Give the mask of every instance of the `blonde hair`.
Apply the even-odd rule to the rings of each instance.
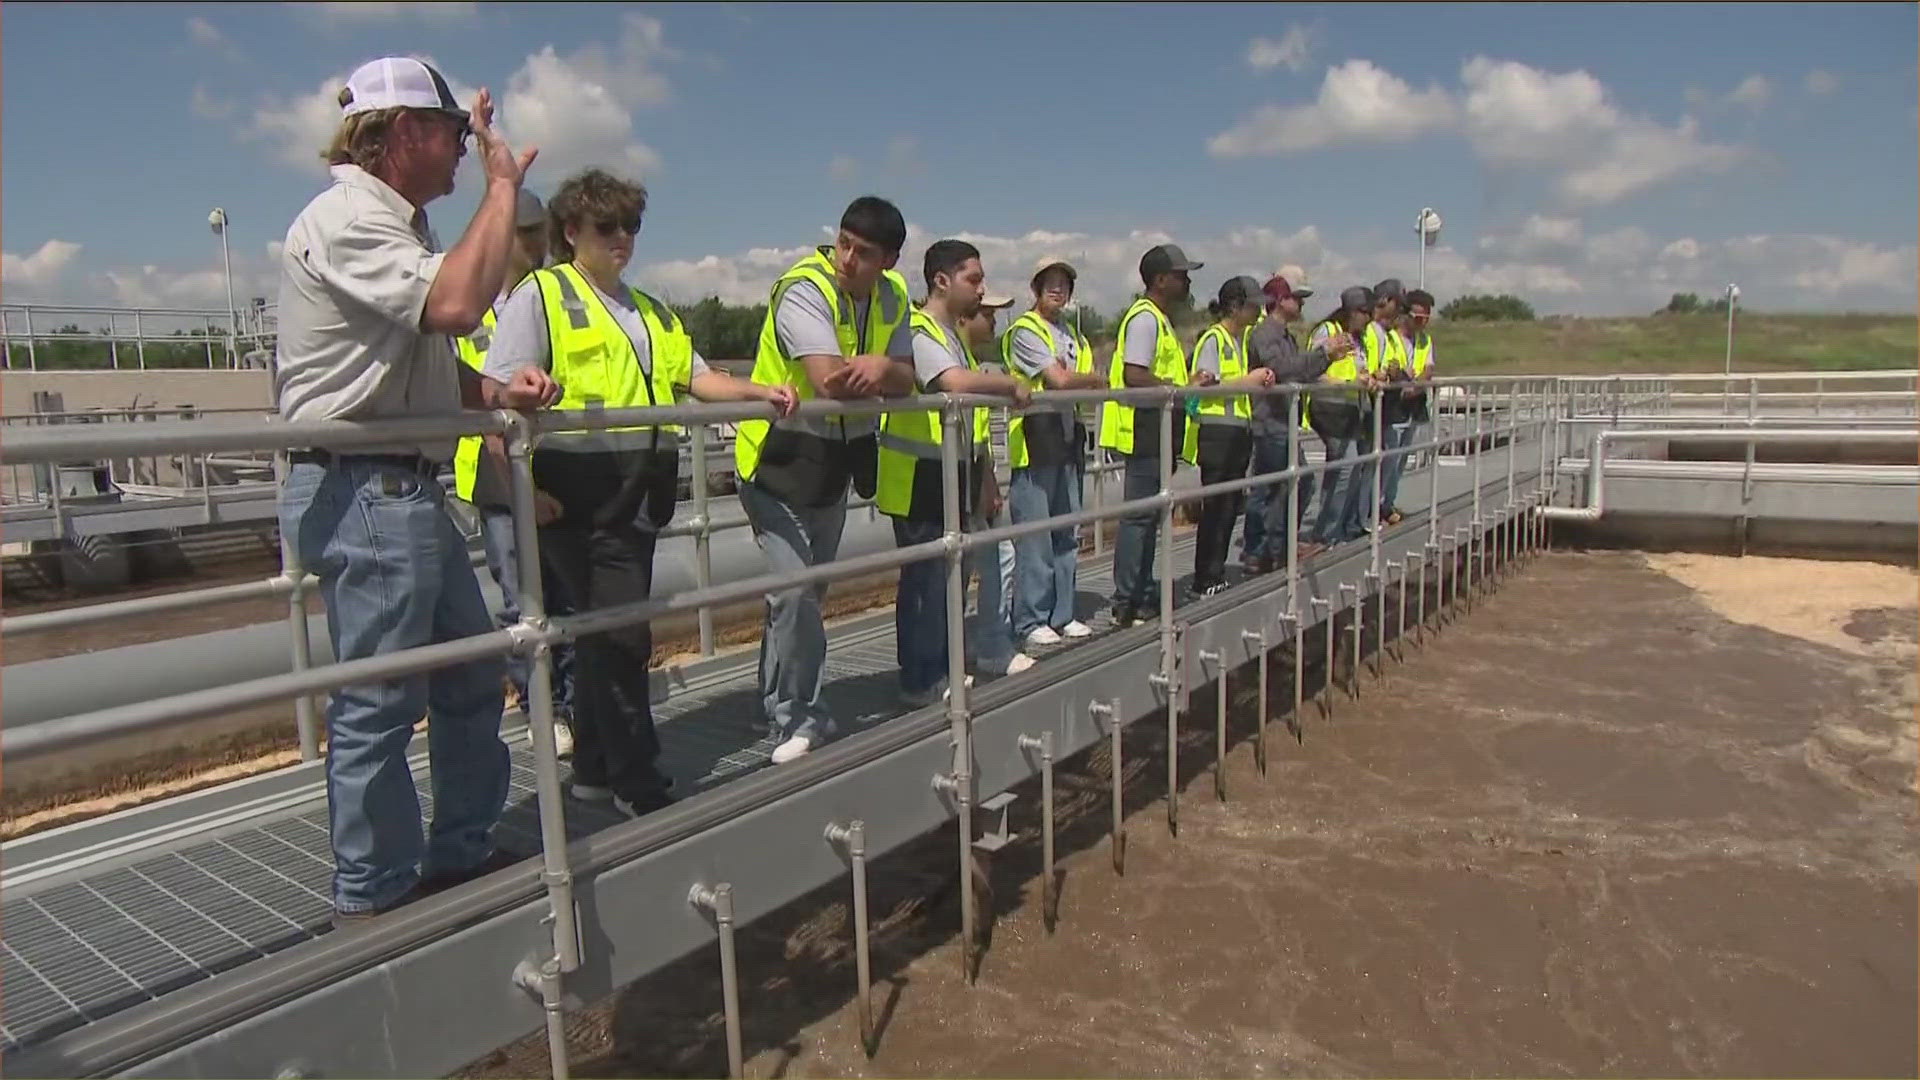
[[[384,160],[395,121],[405,109],[398,106],[358,113],[344,118],[328,146],[321,155],[328,165],[352,164],[370,172]],[[343,86],[336,98],[344,109],[351,99],[351,92]]]

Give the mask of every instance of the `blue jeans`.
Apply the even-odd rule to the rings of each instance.
[[[896,653],[902,691],[910,695],[931,691],[948,672],[948,628],[947,623],[946,558],[936,556],[900,566],[895,603]],[[891,520],[897,546],[904,547],[938,540],[944,534],[941,524],[896,517]]]
[[[1383,518],[1397,508],[1396,500],[1400,482],[1409,454],[1402,453],[1383,462],[1381,514]],[[1420,425],[1414,421],[1409,420],[1387,426],[1383,430],[1383,449],[1392,450],[1405,448],[1415,441],[1416,432]]]
[[[766,595],[767,616],[759,651],[759,682],[764,712],[777,737],[783,740],[803,734],[819,742],[833,737],[837,728],[823,706],[824,675],[828,644],[822,607],[828,584],[823,582],[789,588]],[[792,573],[835,560],[844,528],[846,508],[844,500],[823,508],[793,507],[749,480],[738,485],[739,500],[772,574]]]
[[[510,511],[499,507],[479,507],[482,545],[489,572],[502,591],[502,606],[496,621],[497,626],[504,628],[517,623],[520,617],[518,606],[519,578],[516,541]],[[556,713],[563,717],[572,715],[573,648],[562,643],[551,649],[552,686]],[[568,615],[572,610],[560,585],[542,558],[542,597],[548,616]],[[507,658],[507,677],[524,703],[528,700],[528,683],[531,657],[512,655]]]
[[[1125,608],[1139,615],[1152,615],[1160,601],[1158,580],[1155,571],[1155,557],[1160,516],[1156,511],[1122,517],[1115,541],[1113,602],[1116,608]],[[1151,497],[1159,492],[1161,463],[1158,455],[1121,455],[1124,464],[1122,500],[1131,501]]]
[[[1253,489],[1249,494],[1243,537],[1243,556],[1252,559],[1266,558],[1279,562],[1286,560],[1288,539],[1297,539],[1298,525],[1307,519],[1315,487],[1314,477],[1307,475],[1298,479],[1298,517],[1291,525],[1286,521],[1289,502],[1289,483],[1281,483]],[[1293,466],[1305,465],[1304,444],[1299,431],[1256,436],[1254,447],[1253,473],[1260,474],[1279,472]]]
[[[1327,470],[1312,539],[1331,546],[1363,536],[1363,505],[1371,500],[1372,465],[1349,465]],[[1349,457],[1370,452],[1370,438],[1340,439],[1322,438],[1328,465]]]
[[[351,913],[387,907],[412,890],[423,874],[455,873],[476,867],[492,853],[492,830],[504,809],[509,779],[509,754],[500,736],[504,660],[489,658],[395,679],[347,686],[335,691],[328,703],[327,785],[335,871],[331,893],[336,910]],[[293,464],[279,498],[279,521],[301,567],[318,578],[334,654],[342,663],[494,631],[463,538],[444,508],[444,489],[434,480],[393,462],[348,457],[328,465]],[[414,725],[427,716],[434,820],[423,844],[419,802],[406,759]]]
[[[1027,536],[1014,542],[1017,564],[1017,586],[1012,613],[1012,628],[1017,641],[1044,625],[1058,631],[1074,620],[1078,546],[1076,528],[1069,526]],[[1079,511],[1079,470],[1068,464],[1015,469],[1012,474],[1008,501],[1013,523],[1022,524]]]
[[[969,660],[989,671],[1000,671],[1019,650],[1012,633],[1012,608],[1014,600],[1015,545],[1010,541],[1003,541],[989,548],[975,547],[968,552],[966,573],[978,581],[974,612],[966,629],[966,644]],[[1009,508],[1004,504],[992,519],[973,518],[968,526],[973,532],[1009,524]]]

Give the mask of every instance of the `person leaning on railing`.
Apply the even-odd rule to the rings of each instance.
[[[1029,280],[1034,306],[1018,318],[1001,339],[1001,355],[1009,373],[1022,380],[1033,394],[1105,388],[1108,379],[1092,372],[1093,351],[1087,340],[1066,324],[1061,314],[1072,299],[1078,272],[1063,258],[1043,257]],[[1079,512],[1085,431],[1074,408],[1034,408],[1011,418],[1008,431],[1011,521],[1018,524]],[[1016,638],[1033,647],[1089,638],[1093,631],[1076,617],[1078,540],[1075,527],[1067,527],[1023,537],[1015,542],[1017,585],[1011,624]]]
[[[1398,382],[1408,382],[1433,378],[1432,343],[1427,331],[1433,305],[1432,295],[1417,288],[1405,295],[1405,307],[1396,321],[1396,329],[1403,355],[1408,358]],[[1416,444],[1418,431],[1430,418],[1427,390],[1421,388],[1397,387],[1382,392],[1388,410],[1383,419],[1392,423],[1392,434],[1385,440],[1390,447],[1403,448]],[[1404,517],[1395,504],[1400,482],[1410,456],[1404,453],[1389,461],[1383,480],[1382,495],[1383,519],[1390,524],[1397,523]]]
[[[1276,384],[1306,384],[1318,381],[1333,361],[1345,356],[1352,348],[1346,340],[1302,350],[1291,327],[1302,315],[1302,301],[1313,294],[1311,289],[1292,284],[1277,274],[1262,286],[1269,310],[1267,317],[1254,326],[1247,335],[1248,363],[1273,371]],[[1273,485],[1250,493],[1247,512],[1245,568],[1252,573],[1270,572],[1286,563],[1288,545],[1297,545],[1299,559],[1317,554],[1318,544],[1302,543],[1301,528],[1309,512],[1316,485],[1312,475],[1299,477],[1297,498],[1290,499],[1288,484]],[[1297,427],[1289,428],[1291,411],[1286,396],[1268,395],[1253,399],[1254,470],[1258,475],[1306,465],[1303,434],[1310,429],[1303,397]],[[1289,509],[1297,510],[1297,516],[1289,520]]]
[[[550,374],[564,391],[555,408],[568,411],[671,406],[684,397],[713,402],[765,401],[789,417],[798,401],[791,387],[758,385],[708,367],[673,309],[622,280],[647,206],[643,186],[592,168],[563,181],[550,204],[550,239],[559,264],[535,272],[513,292],[502,309],[486,368],[487,378],[504,382],[529,369]],[[648,600],[658,535],[674,515],[680,471],[677,424],[547,432],[532,454],[535,484],[552,497],[554,513],[540,528],[540,546],[578,612]],[[650,624],[644,621],[580,639],[576,644],[574,761],[570,793],[579,800],[612,803],[627,814],[644,814],[670,803],[673,780],[659,768],[660,744],[652,718],[649,668],[652,646]]]
[[[893,203],[862,195],[843,212],[834,244],[811,251],[775,282],[759,338],[752,378],[757,385],[790,387],[801,399],[857,400],[911,395],[914,386],[908,291],[903,277],[892,270],[907,237],[904,219]],[[774,573],[791,574],[835,560],[843,530],[849,486],[869,497],[877,484],[876,424],[873,417],[794,416],[774,421],[752,419],[740,422],[734,444],[739,496],[755,538]],[[792,761],[838,733],[822,699],[827,643],[822,607],[828,584],[819,581],[769,593],[760,653],[760,688],[765,712],[777,742],[771,757],[775,764]]]
[[[1194,377],[1195,385],[1260,388],[1272,386],[1273,374],[1268,368],[1249,368],[1244,349],[1245,333],[1260,312],[1262,294],[1259,283],[1245,275],[1227,279],[1207,310],[1216,321],[1197,340],[1194,351]],[[1185,440],[1184,459],[1200,468],[1203,486],[1245,477],[1252,456],[1251,399],[1245,395],[1201,398]],[[1236,493],[1204,497],[1196,537],[1194,572],[1190,587],[1195,596],[1208,596],[1226,587],[1226,562],[1234,524],[1240,513],[1243,495]]]
[[[928,247],[922,263],[928,298],[910,317],[917,393],[998,394],[1023,407],[1031,397],[1022,384],[1006,375],[981,371],[959,329],[959,321],[977,310],[985,288],[978,250],[965,240],[939,240]],[[938,540],[944,534],[943,417],[934,410],[913,410],[885,414],[879,435],[877,508],[892,518],[897,546],[906,547]],[[936,556],[900,567],[895,610],[896,646],[902,697],[916,708],[938,701],[947,689],[949,645],[945,560]],[[988,409],[970,408],[959,425],[960,509],[966,517],[992,517],[1002,501],[990,458]],[[1019,671],[1031,666],[1032,659],[1016,655]]]
[[[327,153],[333,182],[299,213],[286,235],[280,266],[276,408],[288,422],[456,417],[465,409],[538,408],[558,394],[549,377],[530,369],[503,385],[489,384],[455,357],[448,336],[472,333],[495,297],[512,247],[517,195],[534,150],[517,156],[491,129],[491,95],[479,90],[470,114],[458,107],[440,74],[417,59],[388,57],[368,63],[351,74],[338,97],[344,115]],[[343,686],[329,699],[327,771],[337,924],[369,919],[429,890],[463,881],[501,864],[491,840],[508,792],[509,757],[500,735],[505,662],[489,657],[385,681]],[[300,566],[318,579],[335,657],[343,663],[494,631],[462,537],[447,514],[437,473],[455,452],[455,438],[290,451],[278,522]],[[451,190],[469,133],[479,145],[486,188],[466,233],[450,252],[440,253],[423,207]],[[434,808],[431,835],[423,842],[418,800],[406,757],[414,725],[427,715]]]
[[[1342,292],[1340,306],[1311,332],[1309,348],[1325,348],[1331,356],[1341,345],[1351,346],[1324,372],[1321,382],[1334,385],[1310,392],[1305,408],[1309,424],[1324,445],[1326,468],[1322,475],[1319,512],[1308,540],[1330,547],[1363,536],[1360,487],[1366,476],[1360,467],[1336,465],[1342,459],[1369,452],[1371,441],[1369,405],[1372,377],[1368,369],[1363,336],[1375,306],[1372,291],[1364,286],[1351,286]]]
[[[1167,314],[1191,293],[1190,272],[1205,265],[1188,260],[1179,246],[1157,245],[1142,256],[1138,269],[1146,291],[1122,316],[1109,376],[1110,389],[1186,386],[1188,378],[1187,355]],[[1102,403],[1101,445],[1119,454],[1124,462],[1122,499],[1133,501],[1153,496],[1160,490],[1160,405],[1138,407],[1111,401]],[[1150,511],[1122,517],[1115,544],[1113,616],[1121,629],[1149,616],[1159,605],[1159,584],[1153,569],[1160,515]],[[1172,446],[1176,456],[1184,444],[1186,411],[1178,400],[1171,404]]]
[[[1375,311],[1366,331],[1366,349],[1372,372],[1383,386],[1406,382],[1411,378],[1407,339],[1399,332],[1399,319],[1404,310],[1405,292],[1399,279],[1389,277],[1375,286]],[[1378,397],[1382,450],[1390,451],[1405,445],[1404,440],[1409,434],[1402,395],[1396,388],[1382,392]],[[1400,472],[1404,468],[1405,454],[1378,461],[1373,467],[1381,470],[1381,505],[1372,508],[1373,516],[1371,524],[1398,525],[1403,516],[1393,508]],[[1370,479],[1366,498],[1371,500]]]
[[[518,623],[519,566],[504,438],[497,434],[463,436],[454,457],[455,495],[475,508],[486,564],[503,597],[495,624],[503,628]],[[548,249],[546,208],[538,197],[524,188],[519,193],[515,218],[515,237],[495,303],[487,310],[479,327],[454,341],[459,357],[471,370],[482,371],[495,333],[499,306],[528,274],[545,264]],[[572,648],[563,644],[551,649],[556,746],[560,757],[571,756],[573,740],[570,727]],[[531,658],[518,653],[507,659],[508,679],[515,697],[508,707],[526,707]],[[567,613],[563,593],[542,559],[542,602],[548,616]],[[545,492],[536,492],[537,522],[543,524],[557,512],[557,506]]]

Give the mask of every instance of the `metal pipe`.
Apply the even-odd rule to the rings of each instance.
[[[1177,769],[1179,700],[1184,693],[1176,651],[1180,646],[1174,623],[1174,573],[1172,556],[1173,504],[1170,497],[1174,470],[1172,428],[1174,409],[1171,402],[1159,410],[1160,478],[1160,496],[1163,501],[1157,539],[1160,622],[1159,631],[1167,704],[1168,775],[1167,812],[1169,831],[1177,835],[1179,786]]]
[[[513,980],[516,985],[539,998],[544,1016],[552,1080],[568,1080],[570,1073],[569,1057],[564,1018],[564,995],[556,958],[549,957],[543,962],[523,961],[514,969]],[[279,1077],[311,1075],[304,1070],[282,1070]]]
[[[214,606],[221,604],[289,596],[294,590],[294,579],[284,571],[280,574],[264,579],[179,592],[0,618],[0,637],[17,638],[33,634],[65,630],[98,622]],[[283,566],[287,565],[287,552],[282,551]]]
[[[289,538],[283,530],[278,530],[278,542],[282,571],[281,577],[288,585],[288,624],[291,672],[298,673],[308,670],[312,663],[305,598],[305,583],[307,576]],[[302,695],[294,699],[296,730],[302,762],[318,760],[320,747],[319,726],[313,696]],[[274,465],[279,481],[284,484],[290,466],[283,455],[275,455]]]
[[[709,493],[706,435],[708,427],[703,423],[691,425],[692,463],[691,490],[695,507],[695,578],[697,587],[704,589],[712,585],[711,542],[711,512]],[[715,649],[715,635],[712,606],[702,606],[697,613],[700,655],[713,656]]]
[[[1396,640],[1401,642],[1400,659],[1404,660],[1405,617],[1406,611],[1406,562],[1391,559],[1385,565],[1388,573],[1399,572],[1399,580],[1397,594],[1398,611],[1396,625]],[[1377,655],[1385,655],[1384,614],[1383,610],[1381,621],[1381,637],[1377,647]],[[1408,560],[1418,557],[1409,553]]]
[[[697,884],[690,890],[689,899],[694,906],[713,913],[718,933],[721,963],[723,1003],[729,1064],[729,1077],[735,1080],[745,1075],[740,1024],[738,983],[734,937],[734,909],[730,884],[722,883],[715,886]]]
[[[1333,696],[1332,692],[1335,650],[1334,645],[1336,615],[1329,598],[1315,597],[1311,599],[1311,606],[1317,609],[1324,606],[1327,612],[1324,622],[1325,651],[1326,655],[1323,673],[1322,707],[1324,718],[1331,719],[1333,712]]]
[[[847,850],[851,870],[857,982],[857,1001],[863,1050],[870,1058],[875,1051],[870,993],[871,982],[868,895],[863,822],[857,819],[845,825],[830,824],[825,831],[826,840]]]
[[[1019,737],[1018,746],[1022,749],[1040,754],[1042,782],[1043,859],[1045,866],[1045,876],[1043,880],[1043,921],[1051,934],[1057,914],[1053,764],[1053,735],[1049,730],[1037,737],[1025,735]]]
[[[964,573],[960,494],[961,476],[959,457],[963,415],[957,407],[949,404],[941,412],[942,435],[941,454],[944,535],[942,544],[946,562],[946,627],[948,659],[948,713],[953,755],[952,773],[956,803],[962,926],[961,972],[969,985],[973,982],[974,954],[977,947],[972,845],[973,835],[972,821],[973,781],[967,688],[965,684]]]
[[[1258,683],[1256,705],[1255,751],[1256,766],[1262,777],[1267,774],[1266,730],[1269,722],[1270,699],[1269,692],[1269,659],[1265,631],[1243,631],[1241,637],[1243,642],[1251,646],[1258,669],[1257,673]]]
[[[1468,607],[1471,611],[1473,592],[1479,578],[1478,553],[1483,543],[1481,536],[1482,522],[1482,459],[1485,447],[1482,425],[1483,405],[1480,386],[1475,386],[1472,391],[1473,439],[1473,470],[1472,515],[1467,540],[1467,570],[1466,593]],[[1612,385],[1616,412],[1618,408],[1618,379]]]
[[[1228,685],[1228,675],[1221,650],[1202,650],[1197,653],[1197,660],[1203,664],[1213,664],[1218,670],[1216,681],[1217,715],[1217,735],[1216,760],[1214,768],[1216,795],[1221,802],[1226,801],[1225,767],[1227,748],[1226,729]]]
[[[1110,833],[1112,862],[1115,874],[1124,874],[1125,836],[1123,826],[1123,784],[1122,727],[1118,720],[1114,702],[1094,700],[1088,702],[1088,713],[1098,722],[1104,721],[1109,729],[1110,746],[1111,800],[1111,822]]]
[[[1363,585],[1367,586],[1367,595],[1356,599],[1361,606],[1370,602],[1375,605],[1376,615],[1374,626],[1377,645],[1373,671],[1377,680],[1382,676],[1380,649],[1384,647],[1384,623],[1385,591],[1383,575],[1370,568],[1362,573]],[[1356,628],[1356,659],[1355,664],[1357,696],[1357,673],[1364,657],[1364,630]]]

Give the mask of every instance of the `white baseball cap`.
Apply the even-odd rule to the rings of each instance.
[[[459,106],[444,78],[428,64],[413,57],[384,57],[362,65],[349,76],[341,96],[344,116],[391,108],[407,108],[444,111],[466,120],[468,112]]]

